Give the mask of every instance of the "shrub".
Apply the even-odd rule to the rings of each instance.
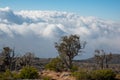
[[[12,73],[8,68],[5,72],[1,72],[0,75],[0,80],[13,80],[14,78]]]
[[[46,69],[55,71],[59,72],[57,71],[62,71],[64,68],[63,64],[60,58],[57,57],[57,58],[52,59],[51,62],[48,63],[45,67]]]
[[[4,79],[13,79],[13,75],[9,69],[8,69],[4,72],[3,76],[4,74],[3,78],[4,76]]]
[[[77,71],[78,71],[78,66],[73,65],[71,69],[72,72]]]
[[[19,79],[20,79],[20,76],[18,72],[13,72],[12,75],[13,75],[13,79],[16,79],[14,80]]]
[[[3,72],[0,72],[0,80],[4,80],[4,76]]]
[[[77,80],[90,80],[91,78],[89,74],[88,72],[87,74],[87,72],[83,70],[84,71],[73,72],[72,74],[76,79]]]
[[[29,66],[27,66],[23,68],[20,73],[20,78],[23,79],[37,79],[39,77],[38,70],[37,72],[36,68]]]
[[[0,75],[0,80],[13,80],[20,79],[19,74],[16,72],[11,72],[8,68],[5,72],[1,72]]]
[[[91,76],[93,80],[115,80],[115,73],[111,70],[106,69],[102,70],[96,70],[91,72]]]

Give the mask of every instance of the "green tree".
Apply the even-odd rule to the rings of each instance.
[[[61,59],[68,69],[68,70],[72,70],[71,69],[73,65],[72,62],[74,57],[78,55],[81,51],[81,48],[82,50],[85,46],[86,42],[82,43],[84,44],[80,43],[80,37],[76,35],[71,35],[69,36],[63,36],[60,41],[61,42],[56,42],[55,45],[55,47],[57,50]]]

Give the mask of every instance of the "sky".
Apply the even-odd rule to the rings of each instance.
[[[115,20],[120,21],[120,0],[39,0],[35,1],[31,0],[8,0],[10,1],[6,0],[0,0],[0,7],[5,7],[7,6],[13,9],[14,10],[24,10],[22,9],[27,10],[47,10],[54,11],[52,10],[59,11],[64,11],[77,13],[81,15],[82,16],[94,16],[102,18],[111,20]]]
[[[85,41],[88,43],[87,44],[84,50],[85,52],[86,53],[81,55],[83,56],[79,56],[78,59],[81,58],[88,58],[94,55],[94,50],[97,49],[104,49],[106,53],[112,52],[113,53],[119,53],[120,55],[120,42],[119,44],[120,38],[120,8],[120,0],[35,0],[37,1],[29,0],[0,0],[0,52],[2,48],[3,47],[8,46],[12,48],[15,47],[15,49],[17,54],[25,54],[26,52],[30,52],[35,53],[36,56],[41,57],[55,57],[59,54],[58,53],[54,46],[54,43],[59,41],[60,37],[67,35],[76,34],[80,36],[80,41]]]

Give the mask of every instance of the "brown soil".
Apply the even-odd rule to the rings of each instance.
[[[46,70],[42,71],[40,74],[43,76],[48,76],[52,78],[52,80],[75,80],[75,78],[71,76],[71,73],[69,72],[57,72]]]

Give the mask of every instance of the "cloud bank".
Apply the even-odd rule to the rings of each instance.
[[[92,56],[94,50],[97,49],[104,49],[109,52],[110,51],[115,52],[119,52],[120,50],[120,42],[119,44],[120,36],[120,23],[108,20],[106,20],[94,17],[85,17],[72,13],[65,12],[51,11],[45,11],[33,10],[29,11],[25,10],[19,11],[13,11],[9,8],[8,7],[4,8],[0,8],[0,48],[2,48],[4,46],[8,46],[15,47],[17,51],[15,52],[18,52],[22,54],[25,52],[29,51],[34,52],[37,56],[42,57],[53,57],[57,56],[57,52],[54,47],[54,42],[58,41],[59,40],[61,36],[65,35],[76,34],[80,35],[82,41],[87,41],[87,43],[85,51],[86,53],[82,56],[87,57]]]

